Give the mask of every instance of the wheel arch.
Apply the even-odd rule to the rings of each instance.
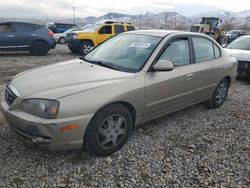
[[[229,85],[231,85],[231,81],[232,81],[230,76],[226,76],[222,79],[226,79],[228,81]]]
[[[32,44],[30,48],[32,49],[30,50],[32,50],[35,43],[40,42],[44,42],[48,45],[49,45],[48,42],[42,39],[39,39],[35,40]]]

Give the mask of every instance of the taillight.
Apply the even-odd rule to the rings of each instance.
[[[48,32],[48,36],[51,37],[53,37],[54,33],[50,30]]]

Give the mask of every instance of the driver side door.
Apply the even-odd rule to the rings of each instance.
[[[112,31],[113,31],[112,29],[112,25],[106,25],[102,26],[98,31],[97,38],[97,43],[98,45],[108,39],[113,36]]]
[[[190,42],[188,37],[182,37],[178,38],[175,38],[166,43],[164,49],[157,60],[168,60],[172,62],[175,68],[171,71],[155,71],[147,72],[145,76],[145,102],[144,119],[149,120],[177,110],[188,106],[193,103],[195,95],[195,85],[194,72],[192,62],[191,53]]]

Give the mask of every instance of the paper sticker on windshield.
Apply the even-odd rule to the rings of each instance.
[[[133,42],[130,46],[130,47],[139,48],[147,48],[152,44],[148,43],[138,42]]]

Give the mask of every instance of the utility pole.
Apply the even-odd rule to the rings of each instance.
[[[74,6],[72,7],[73,11],[73,22],[75,25],[75,7]]]

